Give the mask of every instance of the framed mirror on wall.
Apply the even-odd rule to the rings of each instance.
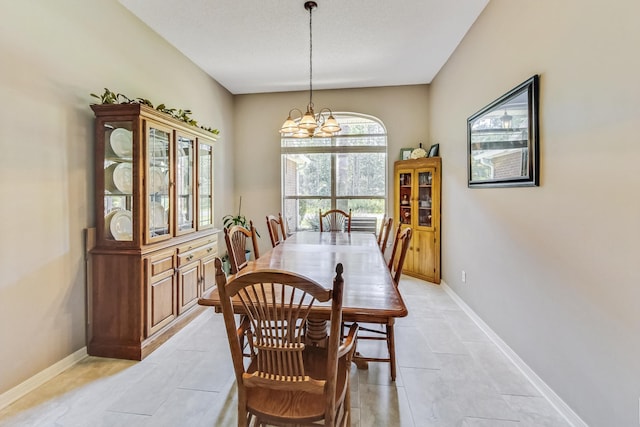
[[[538,133],[539,75],[534,75],[467,119],[468,147],[468,187],[539,186],[539,138]]]

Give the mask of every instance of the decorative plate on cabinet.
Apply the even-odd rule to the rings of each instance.
[[[119,210],[115,210],[109,213],[105,218],[105,228],[113,239],[120,241],[129,241],[133,240],[132,215],[130,211],[121,209]]]
[[[163,228],[167,227],[168,223],[168,216],[162,204],[158,202],[152,201],[149,206],[149,223],[151,228]]]
[[[105,188],[108,192],[118,194],[118,193],[131,194],[133,190],[132,171],[132,167],[131,163],[114,163],[105,168]]]
[[[132,165],[129,163],[120,163],[113,169],[113,182],[116,188],[123,193],[132,193],[133,186],[132,183]]]
[[[427,152],[420,146],[420,147],[415,149],[411,152],[410,157],[412,159],[417,159],[422,158],[427,156]]]
[[[168,188],[168,174],[165,174],[162,168],[152,166],[149,169],[148,184],[148,188],[149,194],[162,193],[166,192]]]
[[[132,158],[132,132],[126,129],[122,128],[116,128],[111,132],[110,139],[110,144],[113,151],[118,157],[125,158]]]

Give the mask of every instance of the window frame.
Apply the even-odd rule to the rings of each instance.
[[[281,210],[285,216],[286,202],[290,200],[330,200],[330,209],[339,209],[338,204],[339,200],[383,200],[383,215],[387,211],[388,193],[388,137],[386,128],[381,120],[376,117],[357,113],[342,112],[333,114],[340,124],[340,119],[359,118],[375,122],[383,129],[384,133],[373,133],[361,134],[353,133],[336,135],[327,139],[331,139],[331,144],[327,145],[307,146],[287,146],[284,141],[297,140],[292,137],[281,137]],[[350,195],[341,196],[337,194],[338,185],[336,165],[338,154],[374,154],[379,153],[384,154],[384,170],[382,175],[384,179],[383,185],[384,195],[362,195],[358,196]],[[329,195],[286,195],[286,173],[285,162],[286,156],[294,154],[304,155],[309,154],[330,154],[330,171],[331,183]],[[384,138],[384,145],[342,145],[337,142],[341,139],[368,138]],[[298,223],[289,229],[297,231]]]

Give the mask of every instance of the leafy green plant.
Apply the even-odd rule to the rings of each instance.
[[[242,196],[240,196],[239,207],[237,215],[230,214],[226,215],[222,218],[224,228],[230,228],[237,225],[241,226],[248,230],[250,229],[250,224],[244,215],[241,214],[241,210]],[[256,229],[256,236],[260,238],[260,236]]]
[[[119,93],[117,94],[111,91],[107,88],[105,88],[105,92],[101,95],[97,95],[92,93],[90,95],[100,100],[102,104],[114,104],[131,103],[130,99],[124,95]]]
[[[200,126],[200,128],[204,130],[212,133],[216,135],[218,135],[220,130],[208,127]]]
[[[104,88],[104,93],[100,95],[92,93],[90,95],[95,98],[99,99],[101,104],[142,104],[154,109],[154,105],[148,99],[142,98],[130,98],[123,94],[113,92],[107,88]],[[164,103],[158,105],[155,109],[161,112],[168,114],[174,118],[193,126],[196,126],[215,135],[219,135],[219,130],[209,127],[199,126],[196,120],[191,117],[192,111],[188,109],[178,109],[166,107]]]

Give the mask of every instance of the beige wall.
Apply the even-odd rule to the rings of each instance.
[[[0,0],[0,97],[3,103],[0,125],[0,310],[0,394],[85,346],[85,287],[83,230],[96,222],[93,206],[93,117],[89,92],[102,93],[104,87],[135,97],[146,97],[157,104],[163,102],[169,106],[192,109],[194,118],[204,125],[221,128],[221,137],[216,146],[216,218],[220,217],[219,209],[232,200],[229,190],[233,188],[231,142],[233,138],[233,97],[224,89],[113,0],[75,1],[71,0],[19,2]]]
[[[636,166],[640,153],[638,132],[640,56],[639,2],[620,0],[615,5],[595,0],[492,0],[432,85],[314,92],[316,106],[375,115],[386,124],[389,136],[389,180],[393,161],[402,147],[440,142],[443,159],[443,279],[591,426],[637,425],[640,384],[640,276],[638,272],[640,229],[640,175]],[[255,220],[263,234],[260,246],[269,247],[263,215],[280,210],[279,128],[289,108],[306,106],[307,92],[232,96],[114,1],[35,0],[31,2],[0,1],[0,96],[5,103],[0,118],[0,236],[0,394],[86,345],[83,230],[95,224],[92,182],[93,120],[88,93],[109,89],[194,111],[194,117],[203,124],[221,128],[222,136],[216,147],[216,219],[237,209],[237,196],[243,195],[243,213]],[[541,184],[540,188],[468,189],[466,185],[466,117],[535,73],[541,74]],[[462,269],[467,271],[467,284],[459,282]]]
[[[308,92],[298,92],[242,95],[237,96],[235,113],[237,144],[234,182],[236,187],[236,195],[243,197],[242,211],[248,218],[253,219],[262,237],[259,243],[263,251],[271,247],[266,228],[265,215],[281,211],[280,150],[280,135],[278,131],[291,108],[305,109],[309,99]],[[399,158],[400,147],[417,147],[420,142],[428,148],[429,142],[427,119],[429,90],[427,85],[393,87],[314,91],[313,98],[317,112],[322,107],[328,107],[334,111],[362,113],[377,117],[385,124],[388,136],[388,191],[392,191],[393,162]],[[387,205],[387,210],[391,215],[394,207]],[[237,210],[237,199],[233,208]]]
[[[640,246],[640,176],[638,172],[640,99],[640,24],[640,3],[635,0],[616,1],[492,0],[430,87],[430,134],[443,148],[443,279],[590,426],[638,426],[638,398],[640,394]],[[540,74],[541,187],[535,188],[467,189],[466,118],[535,73]],[[468,283],[461,283],[461,271],[466,270]]]

